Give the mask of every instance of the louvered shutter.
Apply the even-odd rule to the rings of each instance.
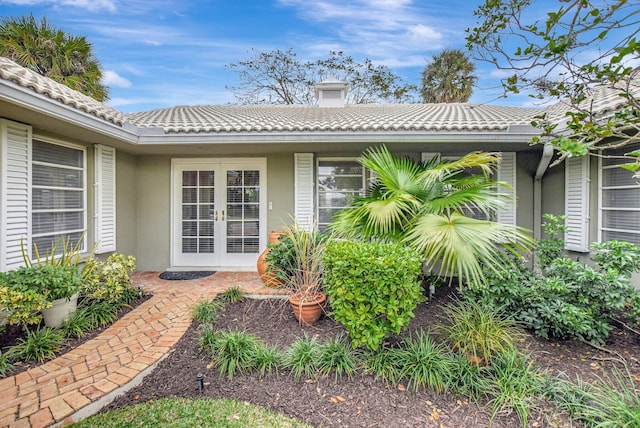
[[[295,217],[300,227],[306,230],[311,230],[314,222],[314,166],[312,153],[294,153],[294,160],[295,194]]]
[[[567,217],[565,224],[569,229],[565,235],[565,249],[580,252],[588,252],[589,212],[589,159],[587,155],[583,157],[566,159],[565,164],[565,213]]]
[[[101,145],[95,145],[95,241],[99,244],[95,251],[98,253],[116,251],[116,152],[114,148]]]
[[[511,198],[509,205],[499,209],[496,214],[496,218],[499,223],[516,226],[516,211],[517,207],[516,200],[516,152],[503,152],[501,155],[501,160],[497,169],[497,181],[504,182],[510,185],[511,188],[502,187],[499,191],[509,194]]]
[[[0,195],[1,199],[0,214],[0,270],[4,271],[18,268],[24,264],[21,243],[24,239],[25,250],[30,251],[31,245],[30,231],[31,227],[30,203],[31,171],[31,127],[24,125],[0,119],[0,135],[1,144],[0,167],[1,176],[0,181]]]

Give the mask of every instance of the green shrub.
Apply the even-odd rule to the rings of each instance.
[[[239,286],[236,285],[231,287],[220,295],[219,297],[222,301],[230,303],[242,302],[244,299],[244,295]]]
[[[42,320],[41,310],[51,306],[51,302],[48,302],[43,295],[39,294],[33,290],[17,290],[7,286],[0,286],[0,312],[8,312],[7,320],[9,324],[14,325],[18,324],[25,325],[37,324]],[[6,274],[0,273],[0,283],[5,282]]]
[[[3,378],[7,376],[7,374],[13,370],[13,366],[9,360],[9,359],[6,354],[3,354],[0,350],[0,378]]]
[[[206,300],[200,301],[194,305],[192,312],[193,319],[198,321],[203,324],[214,324],[218,318],[220,311],[224,308],[224,304],[220,300],[216,299]]]
[[[299,338],[295,341],[284,351],[283,360],[283,365],[290,370],[293,375],[295,380],[299,381],[303,375],[307,378],[316,378],[318,369],[318,358],[320,350],[320,346],[317,341],[317,336],[308,337],[306,333],[303,337]]]
[[[534,273],[526,268],[522,262],[504,258],[505,268],[487,272],[487,286],[476,285],[462,291],[468,298],[495,307],[502,307],[518,321],[541,337],[562,339],[573,338],[600,344],[604,343],[611,330],[611,319],[625,312],[640,321],[640,292],[630,285],[630,274],[640,266],[640,251],[633,244],[614,242],[593,245],[598,252],[593,258],[598,264],[594,267],[562,256],[563,240],[557,236],[564,230],[561,217],[545,216],[550,223],[546,225],[547,232],[553,237],[541,241],[537,251],[544,270],[542,275]]]
[[[599,378],[595,383],[588,383],[578,380],[577,385],[571,382],[560,380],[553,383],[553,388],[547,389],[547,395],[563,410],[568,412],[573,416],[582,420],[589,426],[598,427],[637,427],[640,423],[640,400],[633,377],[628,371],[624,372],[614,369],[611,373]]]
[[[331,300],[332,314],[337,321],[344,325],[350,336],[353,347],[364,346],[373,350],[377,349],[390,334],[399,333],[411,320],[415,308],[423,296],[419,279],[422,263],[422,256],[414,250],[389,244],[334,241],[328,245],[325,254],[325,290]]]
[[[137,291],[132,288],[132,281],[129,273],[135,270],[135,258],[132,256],[127,256],[120,254],[111,254],[105,262],[98,261],[92,258],[87,261],[82,272],[84,279],[82,294],[90,299],[98,301],[105,301],[111,303],[122,303],[131,295],[137,295]]]
[[[220,376],[226,376],[230,381],[238,373],[245,373],[249,372],[255,368],[256,356],[256,351],[261,344],[256,337],[244,331],[220,331],[213,336],[213,342],[210,347],[213,354],[213,364],[219,368]]]
[[[344,336],[341,335],[335,338],[331,338],[321,344],[318,353],[318,368],[321,374],[325,376],[329,375],[331,371],[335,372],[335,380],[341,379],[343,374],[350,378],[357,368],[357,357]]]
[[[19,339],[17,344],[8,349],[7,357],[17,360],[24,361],[32,361],[41,362],[49,358],[53,358],[60,347],[64,339],[64,335],[62,331],[57,329],[53,329],[48,327],[39,327],[34,330],[27,330],[26,337]]]
[[[506,317],[500,308],[496,308],[469,300],[456,301],[444,307],[444,311],[448,318],[448,325],[442,326],[441,330],[445,333],[452,348],[463,356],[471,357],[475,361],[485,364],[489,364],[492,357],[503,352],[516,350],[515,343],[522,335],[514,321]]]
[[[441,344],[436,344],[431,338],[428,333],[419,332],[415,338],[405,338],[402,343],[397,355],[397,364],[402,368],[400,371],[400,378],[406,379],[408,383],[408,387],[416,391],[420,388],[431,388],[437,393],[444,391],[450,378],[451,364],[452,359],[448,350]]]
[[[368,350],[363,358],[363,366],[365,372],[374,375],[376,380],[381,379],[396,387],[400,379],[401,363],[402,354],[398,348],[391,348],[383,346],[374,351]]]
[[[488,379],[486,384],[488,395],[492,397],[488,404],[492,407],[492,419],[499,412],[506,408],[515,411],[518,415],[523,427],[527,427],[528,417],[538,398],[542,396],[545,379],[529,358],[515,351],[509,351],[497,355],[490,366],[483,368]]]
[[[66,338],[77,338],[81,337],[89,330],[93,327],[88,315],[88,308],[79,308],[71,314],[68,320],[64,320],[60,328],[63,332]]]
[[[260,341],[255,352],[255,367],[261,377],[275,373],[277,373],[279,367],[282,363],[283,357],[282,351],[276,346],[270,346]]]
[[[19,292],[29,292],[31,291],[44,297],[47,301],[51,301],[64,298],[69,298],[78,292],[83,282],[82,276],[79,272],[77,266],[59,263],[57,264],[45,264],[26,266],[20,268],[6,273],[4,279],[8,287]]]
[[[93,302],[88,306],[85,307],[85,316],[91,328],[103,327],[109,325],[117,320],[118,316],[119,305],[111,303],[107,301],[99,301],[97,302]]]

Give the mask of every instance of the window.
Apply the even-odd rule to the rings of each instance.
[[[332,220],[334,215],[346,207],[351,201],[353,196],[363,196],[367,187],[366,169],[354,159],[338,159],[318,158],[317,179],[317,212],[318,228],[323,231]]]
[[[600,229],[600,240],[603,242],[611,240],[625,240],[640,245],[640,183],[630,171],[620,168],[619,165],[630,162],[629,160],[621,157],[617,157],[634,150],[640,149],[640,146],[634,146],[605,152],[606,157],[601,158]]]
[[[56,144],[40,141],[33,139],[32,149],[32,241],[42,253],[60,239],[69,237],[71,245],[75,245],[83,236],[86,226],[86,182],[85,171],[86,157],[85,150],[71,146]],[[84,250],[84,241],[81,249]]]

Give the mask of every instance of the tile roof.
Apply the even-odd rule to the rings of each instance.
[[[235,133],[304,132],[354,132],[399,131],[435,132],[504,131],[515,125],[529,125],[535,116],[547,111],[549,120],[560,122],[565,120],[569,106],[560,102],[545,108],[524,108],[479,104],[456,103],[446,104],[366,104],[327,108],[308,105],[269,105],[181,106],[128,114],[124,114],[106,105],[15,63],[7,58],[0,57],[0,77],[71,107],[95,116],[118,126],[122,126],[127,122],[138,127],[162,129],[166,133]],[[623,105],[625,100],[615,89],[600,87],[592,91],[593,109],[602,113],[613,111]],[[640,91],[640,85],[634,83],[631,89]]]
[[[306,105],[216,106],[182,106],[129,114],[126,119],[138,127],[158,127],[169,133],[213,133],[268,132],[343,131],[486,131],[507,130],[510,125],[529,125],[534,115],[542,113],[542,109],[532,109],[487,105],[478,105],[462,103],[446,104],[364,104],[330,108]]]
[[[105,120],[121,127],[125,120],[124,114],[92,98],[30,70],[21,66],[7,58],[0,56],[0,78],[10,81],[74,108]]]

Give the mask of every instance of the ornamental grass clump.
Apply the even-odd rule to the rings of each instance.
[[[406,380],[410,389],[417,391],[421,388],[430,388],[437,393],[444,392],[450,378],[451,366],[451,360],[450,352],[441,344],[435,343],[428,333],[423,332],[419,332],[415,337],[405,338],[397,352],[398,364],[401,368],[399,377]]]
[[[221,376],[225,376],[231,381],[236,374],[248,373],[256,368],[256,351],[260,344],[259,340],[255,336],[243,331],[225,331],[223,330],[214,335],[210,348],[213,354],[213,364],[218,367]]]
[[[342,334],[337,337],[328,339],[320,345],[317,360],[319,372],[324,376],[328,376],[333,371],[335,374],[335,380],[338,381],[345,374],[349,379],[355,372],[358,365],[356,355],[347,340]]]
[[[320,352],[320,345],[317,340],[317,336],[308,336],[305,332],[304,336],[299,338],[295,341],[284,351],[283,362],[284,367],[290,370],[295,380],[300,381],[303,375],[309,379],[316,379],[318,370],[318,359]]]
[[[505,316],[501,309],[485,305],[469,300],[457,300],[443,307],[444,312],[448,319],[448,324],[440,326],[439,330],[445,334],[448,342],[454,351],[468,358],[471,362],[481,365],[488,365],[495,355],[516,350],[516,342],[522,338],[522,333],[517,327],[517,323]]]
[[[47,359],[55,357],[56,353],[60,348],[64,339],[64,334],[61,330],[48,327],[37,327],[35,330],[26,330],[26,337],[19,339],[17,344],[11,347],[6,354],[8,358],[21,361],[30,361],[41,362]]]
[[[398,334],[408,324],[414,315],[414,310],[423,297],[419,276],[421,272],[422,256],[412,249],[391,244],[342,241],[333,241],[327,245],[324,260],[324,274],[325,290],[330,299],[333,317],[346,328],[354,348],[362,346],[375,351],[392,333]]]

